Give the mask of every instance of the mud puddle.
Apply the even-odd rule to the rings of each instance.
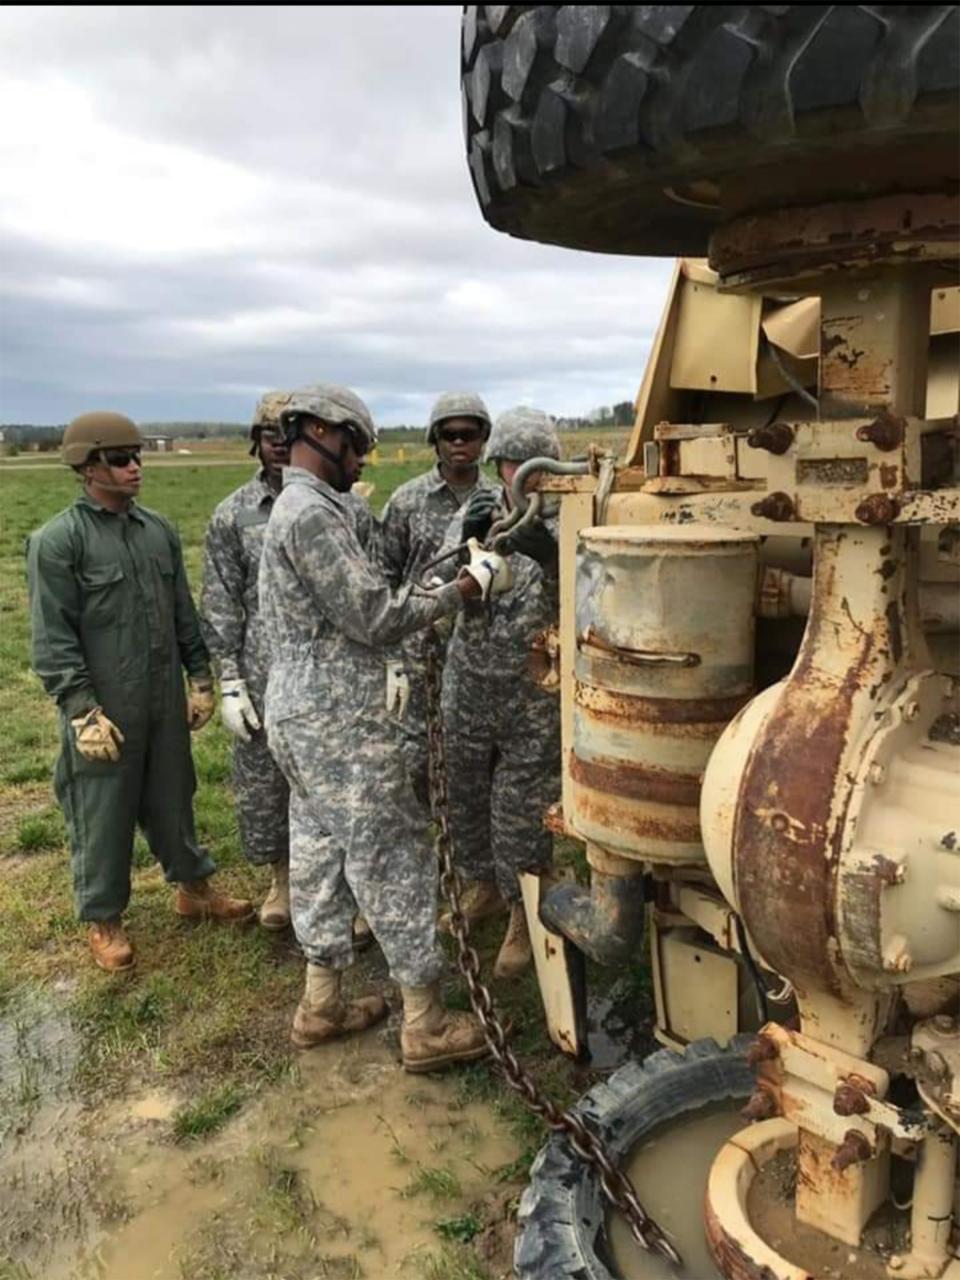
[[[2,1019],[0,1088],[13,1097],[16,1115],[0,1147],[0,1272],[26,1280],[218,1280],[223,1277],[307,1280],[440,1275],[431,1259],[446,1239],[466,1239],[481,1226],[471,1207],[496,1187],[496,1172],[520,1153],[490,1103],[461,1101],[455,1077],[412,1077],[398,1069],[393,1033],[372,1033],[298,1057],[296,1079],[268,1087],[217,1135],[201,1142],[175,1143],[173,1117],[190,1098],[159,1089],[87,1109],[70,1097],[66,1084],[75,1047],[61,1020],[40,1018],[30,1033],[26,1082],[21,1081],[24,1035]],[[32,1064],[41,1056],[62,1066],[39,1077],[50,1084],[37,1086]]]
[[[676,1245],[684,1260],[683,1280],[718,1280],[719,1275],[709,1255],[703,1232],[703,1207],[706,1184],[714,1157],[726,1140],[744,1126],[736,1108],[705,1109],[686,1120],[671,1124],[652,1136],[631,1157],[626,1167],[643,1205]],[[639,1249],[621,1215],[609,1214],[608,1229],[617,1275],[626,1280],[678,1280],[678,1274],[664,1261]]]

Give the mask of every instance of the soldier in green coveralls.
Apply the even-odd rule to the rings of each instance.
[[[61,749],[53,782],[69,831],[76,903],[80,918],[90,922],[90,945],[97,964],[110,971],[130,968],[135,954],[119,920],[128,903],[134,830],[139,823],[169,882],[179,885],[174,906],[179,916],[237,921],[253,917],[252,904],[218,893],[207,881],[215,865],[196,840],[192,807],[195,779],[188,733],[205,725],[215,708],[210,662],[189,590],[178,535],[166,518],[135,503],[142,479],[140,460],[142,437],[133,422],[118,413],[94,412],[75,419],[64,432],[62,458],[82,479],[83,491],[74,504],[31,535],[27,546],[34,668],[60,709]]]

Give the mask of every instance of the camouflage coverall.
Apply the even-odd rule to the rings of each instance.
[[[78,916],[85,921],[116,920],[128,904],[134,832],[138,823],[170,883],[209,877],[216,867],[196,839],[192,803],[196,785],[187,720],[183,671],[196,678],[210,675],[210,662],[189,590],[178,534],[163,516],[133,502],[125,512],[111,512],[86,494],[29,537],[27,562],[33,636],[33,667],[60,710],[61,748],[53,783],[67,822]],[[78,752],[71,721],[98,705],[125,736],[118,762],[88,760]]]
[[[399,486],[391,496],[382,513],[380,529],[380,553],[386,577],[393,588],[419,582],[425,566],[439,553],[452,518],[476,490],[496,487],[479,471],[477,483],[466,489],[455,489],[443,478],[438,462],[431,470]],[[402,641],[402,657],[410,685],[409,701],[401,725],[403,747],[412,779],[419,794],[426,795],[427,775],[427,742],[425,681],[427,632],[417,630]]]
[[[385,710],[387,648],[409,632],[459,610],[460,589],[450,583],[434,596],[418,595],[408,587],[395,594],[358,540],[355,512],[344,496],[304,469],[292,467],[284,471],[284,487],[268,523],[261,563],[260,607],[271,655],[266,701],[266,724],[270,746],[291,787],[290,887],[293,929],[310,963],[345,969],[353,960],[352,921],[358,907],[368,921],[396,981],[407,986],[429,986],[442,972],[443,958],[435,939],[436,862],[432,854],[425,816],[413,794],[399,742],[398,722]]]
[[[456,621],[444,669],[442,702],[448,773],[449,815],[458,869],[470,880],[496,881],[503,897],[512,904],[520,899],[518,871],[544,869],[552,863],[552,836],[543,826],[544,811],[559,798],[561,789],[560,698],[536,685],[527,671],[527,660],[535,634],[558,620],[558,587],[534,559],[513,553],[509,562],[515,580],[511,589],[486,604],[470,603]],[[462,514],[453,520],[443,547],[452,547],[462,541]],[[547,520],[547,526],[556,536],[556,521]]]

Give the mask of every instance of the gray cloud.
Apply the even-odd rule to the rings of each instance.
[[[9,128],[0,142],[0,249],[3,363],[1,414],[5,421],[61,421],[94,404],[112,405],[145,419],[246,419],[259,391],[325,377],[347,382],[364,393],[382,422],[420,421],[432,396],[451,386],[476,386],[496,410],[523,399],[565,414],[634,395],[661,308],[670,263],[575,253],[512,240],[489,230],[476,206],[463,155],[458,80],[458,7],[290,8],[258,7],[8,8],[0,17],[0,106]]]

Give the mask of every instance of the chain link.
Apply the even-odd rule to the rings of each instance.
[[[681,1265],[680,1255],[659,1226],[644,1209],[629,1178],[612,1160],[604,1143],[570,1110],[562,1110],[544,1094],[510,1049],[506,1032],[495,1010],[489,989],[481,982],[479,956],[470,941],[468,923],[461,909],[461,882],[454,863],[449,821],[447,772],[440,706],[442,660],[441,640],[432,632],[427,645],[427,713],[431,809],[436,827],[435,849],[441,868],[441,885],[451,913],[451,928],[458,947],[458,965],[467,982],[472,1007],[481,1024],[490,1052],[508,1085],[549,1128],[565,1134],[578,1155],[597,1171],[604,1196],[624,1216],[637,1243],[644,1249],[661,1255],[677,1268]]]

